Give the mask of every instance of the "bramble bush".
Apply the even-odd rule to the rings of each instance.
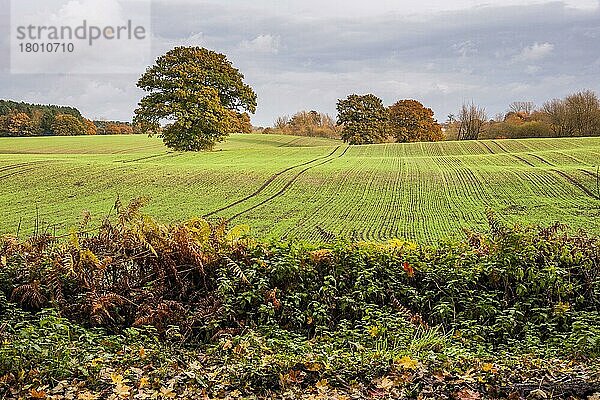
[[[144,347],[152,350],[162,378],[188,365],[200,353],[212,379],[193,379],[197,387],[223,391],[246,387],[247,392],[298,385],[323,385],[323,378],[342,388],[357,382],[368,384],[389,375],[399,376],[427,365],[442,369],[487,358],[511,360],[515,357],[559,357],[569,360],[595,360],[600,354],[600,240],[558,225],[547,227],[506,227],[490,212],[488,233],[467,232],[465,241],[424,247],[400,239],[379,243],[354,243],[342,240],[326,245],[256,241],[243,226],[228,229],[225,224],[196,219],[175,225],[163,225],[139,212],[145,201],[137,200],[126,206],[116,203],[116,217],[106,219],[96,234],[86,228],[87,219],[66,238],[39,236],[23,239],[5,237],[0,246],[0,315],[5,345],[0,352],[0,375],[18,377],[28,370],[53,381],[75,376],[92,384],[102,382],[102,368],[92,371],[87,367],[98,354],[126,370],[137,363],[136,359],[110,356],[124,348]],[[404,387],[416,396],[425,384],[413,376]],[[499,379],[486,369],[488,387]],[[227,376],[227,385],[215,382],[218,375]]]
[[[117,331],[127,327],[151,325],[164,334],[168,326],[177,325],[187,340],[207,342],[221,331],[240,331],[247,327],[273,325],[308,337],[361,321],[369,310],[376,309],[423,327],[438,326],[493,349],[499,346],[516,346],[524,341],[598,355],[600,348],[596,333],[600,299],[600,240],[582,234],[570,236],[564,226],[505,228],[490,214],[491,231],[486,235],[469,232],[466,241],[429,247],[398,240],[381,243],[358,243],[340,242],[325,246],[290,243],[260,243],[249,237],[244,226],[227,231],[224,224],[213,225],[198,219],[171,226],[164,226],[138,212],[143,202],[139,201],[121,208],[116,224],[106,220],[96,236],[74,231],[66,241],[37,236],[23,241],[6,237],[1,253],[4,265],[0,271],[0,288],[9,299],[30,312],[52,307],[76,322]]]

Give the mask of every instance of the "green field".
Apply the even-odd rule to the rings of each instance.
[[[97,221],[108,212],[118,195],[124,201],[137,196],[149,196],[152,200],[145,212],[163,220],[174,221],[205,215],[231,219],[233,224],[249,224],[256,236],[323,240],[331,234],[362,239],[381,240],[394,237],[430,242],[440,239],[461,237],[462,228],[481,228],[486,224],[485,209],[492,208],[502,220],[512,223],[552,223],[557,221],[600,234],[600,214],[596,170],[600,157],[600,138],[538,139],[371,145],[349,147],[337,140],[270,135],[234,135],[214,152],[186,154],[168,152],[159,139],[142,136],[10,138],[0,138],[0,229],[1,233],[31,232],[37,218],[53,231],[64,232],[76,224],[83,210],[90,210]]]

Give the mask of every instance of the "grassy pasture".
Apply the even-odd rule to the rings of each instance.
[[[109,211],[117,195],[124,200],[139,196],[150,196],[152,201],[145,211],[164,220],[175,221],[202,215],[231,219],[234,224],[248,224],[258,236],[323,240],[329,233],[361,239],[381,240],[397,236],[424,242],[460,237],[463,228],[477,228],[485,224],[484,214],[487,207],[495,210],[500,218],[510,223],[551,223],[557,221],[600,234],[600,202],[598,198],[596,170],[600,157],[600,138],[538,139],[374,145],[349,147],[337,140],[271,135],[234,135],[214,152],[186,154],[168,152],[159,139],[142,136],[10,138],[0,138],[0,233],[14,233],[20,225],[22,233],[31,233],[37,214],[42,222],[62,233],[76,224],[82,210],[90,210],[97,220]]]

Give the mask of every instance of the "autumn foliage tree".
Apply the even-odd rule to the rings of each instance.
[[[31,120],[31,124],[30,135],[35,136],[41,135],[44,133],[43,129],[42,124],[44,117],[44,112],[39,109],[32,109],[28,115]]]
[[[55,118],[52,124],[52,130],[55,135],[64,136],[69,136],[82,135],[86,134],[86,128],[82,122],[77,118],[71,115],[65,114],[58,114]]]
[[[87,119],[83,119],[83,124],[85,128],[85,134],[88,135],[96,135],[97,133],[97,128],[95,124],[91,120]]]
[[[230,113],[231,122],[230,127],[230,133],[245,133],[247,134],[252,133],[252,126],[249,114],[245,112],[241,113],[232,111]]]
[[[287,134],[312,137],[317,137],[340,138],[340,130],[334,118],[327,114],[313,110],[309,111],[304,110],[296,113],[290,117],[286,115],[277,118],[273,127],[267,131],[282,134]]]
[[[8,134],[9,116],[5,115],[0,115],[0,136],[4,136]]]
[[[226,56],[200,47],[177,47],[157,59],[154,65],[148,68],[136,85],[148,93],[140,102],[135,112],[134,123],[150,134],[159,134],[167,146],[175,150],[188,151],[211,150],[216,143],[224,140],[236,122],[232,117],[232,113],[255,112],[257,98],[252,88],[243,82],[244,76],[227,60]],[[164,127],[159,126],[162,119],[170,122]]]
[[[32,121],[28,114],[20,112],[21,113],[15,113],[9,116],[7,123],[7,129],[8,133],[12,136],[26,136],[30,134],[32,129]]]
[[[432,110],[423,106],[419,101],[413,100],[401,100],[389,107],[389,133],[394,137],[397,142],[439,141],[444,139],[441,127],[433,117],[434,114]]]
[[[338,118],[337,119],[338,124],[342,126],[341,136],[344,141],[354,145],[378,143],[385,142],[388,137],[387,131],[388,115],[388,110],[383,104],[382,100],[373,94],[361,95],[352,94],[345,99],[338,100],[337,105]]]
[[[133,129],[131,125],[123,123],[109,122],[104,128],[104,134],[109,135],[128,135],[133,134]]]

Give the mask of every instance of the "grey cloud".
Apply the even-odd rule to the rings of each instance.
[[[600,74],[598,47],[600,13],[597,9],[579,10],[567,8],[560,2],[525,6],[483,7],[415,15],[392,13],[349,18],[330,13],[310,15],[286,13],[282,3],[262,1],[261,6],[246,2],[176,2],[163,0],[153,3],[154,56],[158,55],[177,45],[202,45],[227,54],[258,92],[259,106],[254,124],[269,125],[277,115],[291,113],[304,108],[313,108],[334,114],[336,100],[350,93],[373,92],[389,103],[401,98],[415,97],[434,109],[439,120],[456,110],[464,100],[473,100],[487,107],[491,115],[503,110],[513,100],[542,101],[584,88],[599,90]],[[39,101],[67,99],[84,102],[86,111],[92,116],[113,113],[115,118],[129,118],[140,94],[135,87],[136,76],[95,77],[96,84],[83,85],[83,92],[77,93],[83,80],[61,77],[58,92],[41,78],[35,85],[19,77],[0,77],[0,89],[11,94],[30,93],[30,99],[39,96]],[[100,100],[93,101],[93,93],[100,93]],[[20,90],[30,86],[34,91]],[[117,92],[111,98],[110,90]]]

